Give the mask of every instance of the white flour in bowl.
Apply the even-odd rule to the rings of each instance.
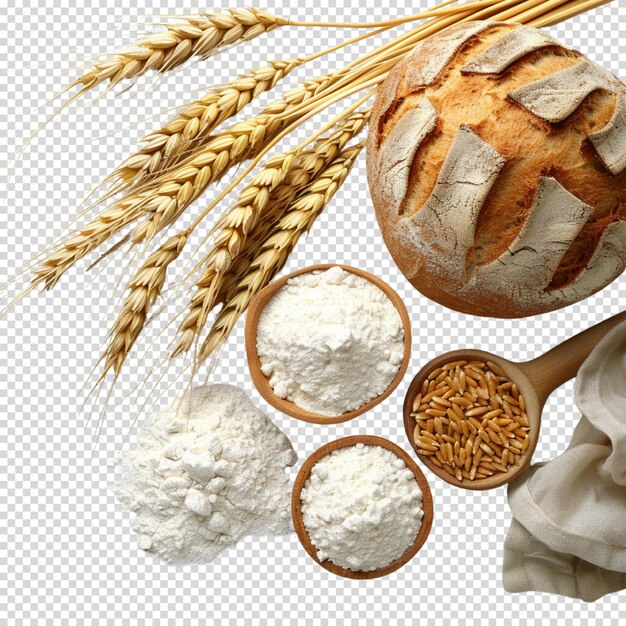
[[[229,385],[211,385],[195,388],[190,394],[151,418],[140,434],[138,449],[127,452],[122,459],[115,494],[134,513],[133,528],[139,535],[139,546],[171,562],[208,562],[246,534],[281,534],[291,531],[291,487],[285,468],[296,463],[297,457],[289,440],[251,401],[244,391]]]
[[[322,458],[314,465],[301,493],[302,520],[320,561],[328,560],[341,567],[357,571],[373,571],[388,565],[400,557],[414,542],[421,526],[422,516],[422,493],[413,473],[397,455],[383,447],[359,443],[354,446],[339,448]]]
[[[336,416],[357,409],[386,391],[401,366],[404,352],[404,330],[399,312],[386,294],[369,280],[336,266],[325,271],[307,273],[294,277],[271,298],[260,315],[257,330],[257,352],[265,375],[275,394],[309,411],[326,416]]]

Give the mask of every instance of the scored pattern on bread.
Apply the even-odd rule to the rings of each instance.
[[[599,279],[603,285],[608,284],[623,272],[625,268],[626,246],[626,221],[619,221],[611,224],[605,229],[591,258],[583,270],[579,273],[574,282],[564,288],[551,291],[554,301],[567,304],[577,301],[582,297],[597,291]]]
[[[424,140],[434,129],[437,117],[436,111],[428,99],[424,98],[418,106],[405,114],[398,122],[387,138],[382,149],[382,161],[385,165],[380,169],[379,182],[381,193],[392,209],[399,213],[408,188],[411,166],[417,150]]]
[[[620,83],[611,73],[592,62],[585,60],[575,65],[528,84],[522,86],[510,93],[509,97],[538,117],[550,123],[556,123],[561,122],[571,115],[592,92],[601,89],[615,91],[620,88]]]
[[[573,303],[609,284],[626,269],[626,87],[611,73],[536,29],[518,25],[489,22],[462,23],[427,39],[396,67],[381,91],[372,116],[368,154],[368,176],[377,214],[390,251],[410,281],[430,297],[466,312],[513,317],[543,312]]]
[[[498,74],[504,71],[516,61],[535,51],[546,47],[559,45],[556,40],[541,31],[529,26],[522,26],[508,32],[493,45],[471,60],[461,69],[461,73]]]
[[[435,38],[428,38],[419,43],[407,57],[415,62],[409,66],[409,70],[405,78],[405,85],[410,90],[432,84],[438,77],[461,47],[470,39],[481,32],[491,27],[491,23],[486,21],[476,21],[469,24],[458,24],[443,31],[441,35]]]
[[[608,279],[616,271],[623,272],[626,252],[626,222],[613,223],[605,230],[587,267],[565,289],[547,290],[565,253],[589,218],[594,209],[571,194],[552,177],[541,177],[526,221],[514,242],[502,255],[487,265],[477,268],[468,276],[466,272],[467,253],[474,242],[474,232],[482,203],[504,163],[503,159],[488,145],[466,128],[462,128],[446,162],[432,194],[424,206],[411,220],[424,231],[422,241],[432,241],[435,234],[438,244],[421,250],[422,257],[432,266],[444,268],[451,289],[462,295],[477,290],[495,297],[514,289],[516,299],[521,301],[538,297],[550,305],[565,303],[585,292],[592,271],[600,270]],[[474,154],[484,156],[483,166],[477,168],[466,149],[468,141],[476,145]],[[476,186],[476,193],[469,196],[464,192],[468,185]],[[446,187],[445,202],[440,199],[442,187]],[[554,207],[560,207],[555,214]]]
[[[502,292],[506,284],[514,285],[519,299],[536,298],[538,293],[540,298],[556,302],[564,297],[558,290],[552,291],[547,290],[558,267],[565,253],[593,212],[593,207],[582,202],[570,193],[552,177],[541,177],[527,219],[518,236],[505,253],[489,264],[478,269],[470,278],[463,290],[481,289],[490,291],[495,295]],[[579,276],[571,285],[571,289],[577,293]],[[599,245],[597,249],[599,254],[605,254]]]
[[[482,207],[501,169],[506,161],[496,150],[466,126],[462,126],[459,131],[442,167],[434,189],[423,207],[410,220],[412,227],[423,233],[419,241],[437,242],[434,246],[421,251],[423,256],[429,256],[432,264],[443,265],[451,281],[461,282],[465,276],[465,264],[468,251],[474,245],[475,226]]]
[[[626,96],[620,92],[617,97],[616,107],[613,116],[607,125],[602,129],[587,136],[594,146],[596,151],[606,167],[615,175],[626,169]]]

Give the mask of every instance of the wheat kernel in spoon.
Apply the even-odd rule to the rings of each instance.
[[[437,368],[430,373],[428,377],[428,380],[434,380],[440,375],[443,370],[440,366],[439,368]]]
[[[489,412],[489,408],[487,407],[478,407],[467,410],[464,415],[467,417],[477,417]]]
[[[443,406],[448,408],[452,406],[450,402],[442,397],[438,396],[435,396],[432,398],[432,402]]]
[[[469,438],[471,431],[468,422],[464,420],[460,423],[463,434],[466,438]]]
[[[449,362],[442,366],[443,371],[453,370],[457,367],[461,367],[467,365],[467,361],[463,360],[458,360],[460,361]]]
[[[423,439],[420,437],[415,438],[416,443],[420,449],[435,453],[438,449],[438,444],[429,440]]]
[[[418,394],[413,402],[413,403],[412,407],[414,412],[418,411],[420,406],[422,403],[422,395],[423,394],[419,393]]]
[[[478,384],[477,380],[472,377],[471,375],[466,372],[466,381],[467,385],[473,389],[475,389],[478,385]]]
[[[472,403],[464,397],[458,396],[457,396],[450,399],[451,403],[461,406],[465,407],[469,407],[473,404]]]
[[[510,447],[509,446],[509,439],[504,435],[505,434],[501,432],[497,434],[499,435],[498,436],[502,446],[506,448]]]
[[[506,374],[505,373],[499,366],[494,363],[490,361],[486,361],[486,365],[492,372],[501,377],[506,378]]]

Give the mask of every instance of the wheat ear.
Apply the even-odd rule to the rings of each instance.
[[[111,173],[104,182],[111,180],[123,181],[118,190],[140,183],[146,176],[153,176],[172,165],[181,157],[193,150],[198,144],[199,139],[207,136],[225,121],[239,112],[261,94],[274,88],[277,83],[302,63],[303,59],[291,59],[284,61],[275,61],[266,66],[256,69],[234,81],[210,91],[203,97],[185,107],[161,128],[145,136],[141,141],[142,147]]]
[[[291,170],[292,164],[296,156],[294,152],[287,152],[270,158],[241,193],[238,202],[232,210],[240,214],[243,221],[240,226],[245,227],[246,215],[268,211],[273,197],[273,192],[285,179]],[[224,281],[219,281],[213,277],[217,273],[211,268],[206,268],[196,285],[196,290],[180,329],[177,343],[172,353],[173,357],[189,349],[197,333],[203,328],[211,308],[224,292]],[[229,242],[223,241],[224,246],[228,246],[228,259],[224,258],[220,272],[220,278],[232,265],[231,259],[238,255],[242,256],[242,249],[245,242],[245,234],[238,239],[234,233],[229,233]]]
[[[238,276],[240,266],[246,268],[273,225],[295,198],[299,191],[306,187],[322,170],[330,165],[349,141],[361,132],[369,119],[370,109],[348,115],[338,123],[328,135],[317,140],[313,148],[301,151],[294,160],[283,180],[260,205],[248,201],[255,198],[254,184],[244,191],[238,203],[216,226],[221,228],[214,242],[214,246],[199,264],[203,268],[198,281],[186,315],[180,327],[178,340],[172,353],[172,357],[188,351],[206,323],[207,317],[231,282]],[[273,179],[272,168],[260,174],[262,179]]]
[[[333,75],[326,75],[306,82],[303,86],[287,93],[283,99],[273,102],[261,113],[229,127],[224,131],[210,139],[203,147],[170,172],[166,172],[145,189],[126,197],[134,200],[144,207],[148,217],[135,228],[132,238],[135,243],[150,239],[163,228],[175,221],[197,197],[203,193],[209,185],[216,182],[235,165],[259,155],[278,134],[289,125],[289,121],[281,117],[283,113],[297,110],[299,106],[326,90],[333,82]]]
[[[225,271],[230,267],[232,260],[240,251],[246,237],[255,226],[261,214],[266,210],[269,203],[272,191],[282,182],[289,171],[295,155],[293,152],[287,152],[270,158],[241,193],[235,206],[228,211],[221,223],[221,229],[216,238],[213,253],[208,261],[219,273]]]
[[[282,176],[280,185],[274,185],[272,189],[271,201],[287,205],[292,201],[298,190],[308,183],[321,169],[329,164],[350,140],[361,132],[369,117],[370,109],[351,114],[337,124],[329,135],[318,140],[313,148],[302,152],[293,166]],[[260,201],[256,189],[256,176],[251,185],[241,195],[237,204],[224,215],[213,230],[219,230],[214,241],[214,247],[204,260],[207,266],[219,273],[227,271],[249,233],[255,228],[270,200],[269,192]],[[277,158],[271,159],[257,176],[260,182],[275,179],[274,171],[277,166],[284,163],[284,154]]]
[[[125,227],[137,221],[142,217],[147,218],[136,226],[131,236],[133,243],[151,240],[157,232],[174,222],[195,198],[199,196],[209,184],[220,178],[230,166],[246,159],[248,154],[264,141],[267,133],[271,128],[271,115],[232,126],[229,133],[221,135],[210,142],[211,150],[205,150],[201,156],[192,160],[173,172],[171,176],[159,184],[154,192],[149,190],[122,198],[100,213],[75,235],[60,244],[58,249],[48,256],[34,272],[33,284],[44,283],[46,289],[52,288],[66,271],[78,261]]]
[[[271,234],[263,244],[258,255],[252,262],[240,281],[231,289],[223,308],[219,313],[199,351],[198,358],[199,362],[205,361],[216,348],[230,333],[252,299],[275,275],[282,268],[301,235],[309,230],[316,219],[344,181],[365,144],[362,142],[352,147],[344,149],[329,167],[300,193],[292,205],[278,223],[276,231]]]
[[[166,25],[164,31],[148,36],[131,48],[122,51],[105,60],[94,63],[92,69],[74,81],[69,87],[81,85],[81,94],[107,81],[112,87],[125,79],[138,77],[149,71],[166,72],[180,65],[195,56],[206,57],[227,46],[251,39],[278,27],[286,25],[288,21],[262,10],[251,8],[244,9],[229,9],[223,12],[214,12],[195,17],[186,18],[177,23]]]
[[[95,249],[126,226],[136,220],[141,210],[133,200],[123,201],[111,207],[107,208],[74,235],[65,241],[54,251],[34,270],[32,285],[43,284],[45,289],[51,289],[58,281],[63,274],[79,260]]]
[[[120,313],[111,329],[109,343],[103,356],[104,366],[102,378],[111,370],[118,376],[122,366],[135,342],[143,329],[150,309],[160,294],[164,285],[169,265],[176,260],[182,251],[187,241],[188,231],[184,231],[171,237],[152,254],[148,258],[128,285],[129,294],[124,302]]]
[[[332,79],[329,75],[305,82],[303,86],[286,94],[285,98],[270,105],[271,113],[263,113],[236,124],[211,139],[201,151],[184,161],[171,172],[167,172],[150,186],[133,194],[127,195],[100,213],[74,236],[61,244],[35,271],[34,284],[44,282],[47,289],[53,287],[63,274],[76,262],[123,228],[136,221],[142,216],[146,218],[135,227],[131,238],[134,243],[151,240],[157,232],[174,222],[194,200],[212,183],[218,180],[233,166],[260,153],[267,143],[285,127],[285,122],[278,116],[278,112],[294,108],[328,86]]]

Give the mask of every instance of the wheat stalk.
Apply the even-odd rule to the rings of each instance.
[[[124,302],[120,313],[111,329],[109,343],[103,356],[104,368],[101,379],[112,369],[117,377],[126,358],[145,325],[148,313],[151,307],[160,294],[164,285],[168,267],[178,258],[186,243],[188,236],[188,231],[184,231],[171,237],[153,253],[148,258],[128,285],[129,294]]]
[[[195,16],[181,17],[178,22],[164,25],[165,30],[148,36],[127,49],[111,55],[105,60],[93,63],[92,69],[71,83],[68,89],[81,84],[80,95],[107,81],[113,86],[126,79],[138,77],[151,70],[163,73],[181,65],[193,57],[205,58],[228,46],[250,40],[274,29],[288,25],[296,27],[351,28],[379,29],[375,32],[350,39],[348,43],[363,39],[401,24],[426,18],[453,15],[459,11],[459,7],[447,7],[455,0],[447,0],[434,9],[407,16],[372,23],[350,22],[310,22],[284,19],[264,10],[252,8],[207,12]],[[467,5],[472,8],[494,4],[498,0],[480,0]],[[318,54],[314,58],[335,50],[347,44],[340,44]]]
[[[200,139],[208,135],[227,119],[235,115],[261,94],[271,89],[283,78],[302,63],[304,59],[291,59],[284,61],[275,61],[223,86],[210,91],[204,96],[184,108],[161,128],[145,136],[140,142],[143,146],[110,174],[106,180],[118,179],[124,182],[118,189],[139,183],[147,176],[153,176],[175,163],[177,159],[197,146]]]
[[[203,362],[231,332],[239,318],[247,308],[252,299],[275,275],[283,266],[301,235],[309,230],[316,219],[344,181],[365,144],[362,142],[352,147],[344,149],[328,168],[299,194],[295,201],[278,223],[276,229],[262,245],[260,251],[238,283],[231,289],[223,308],[219,313],[200,349],[198,356],[199,362]]]
[[[223,12],[214,12],[191,18],[186,18],[177,23],[166,25],[164,31],[149,36],[133,47],[113,55],[106,60],[94,63],[92,69],[74,81],[68,88],[81,85],[81,94],[108,80],[111,87],[125,79],[138,77],[151,70],[162,72],[168,71],[178,66],[195,56],[206,57],[227,46],[251,39],[285,24],[289,21],[259,9],[247,8],[245,9],[229,9]]]

